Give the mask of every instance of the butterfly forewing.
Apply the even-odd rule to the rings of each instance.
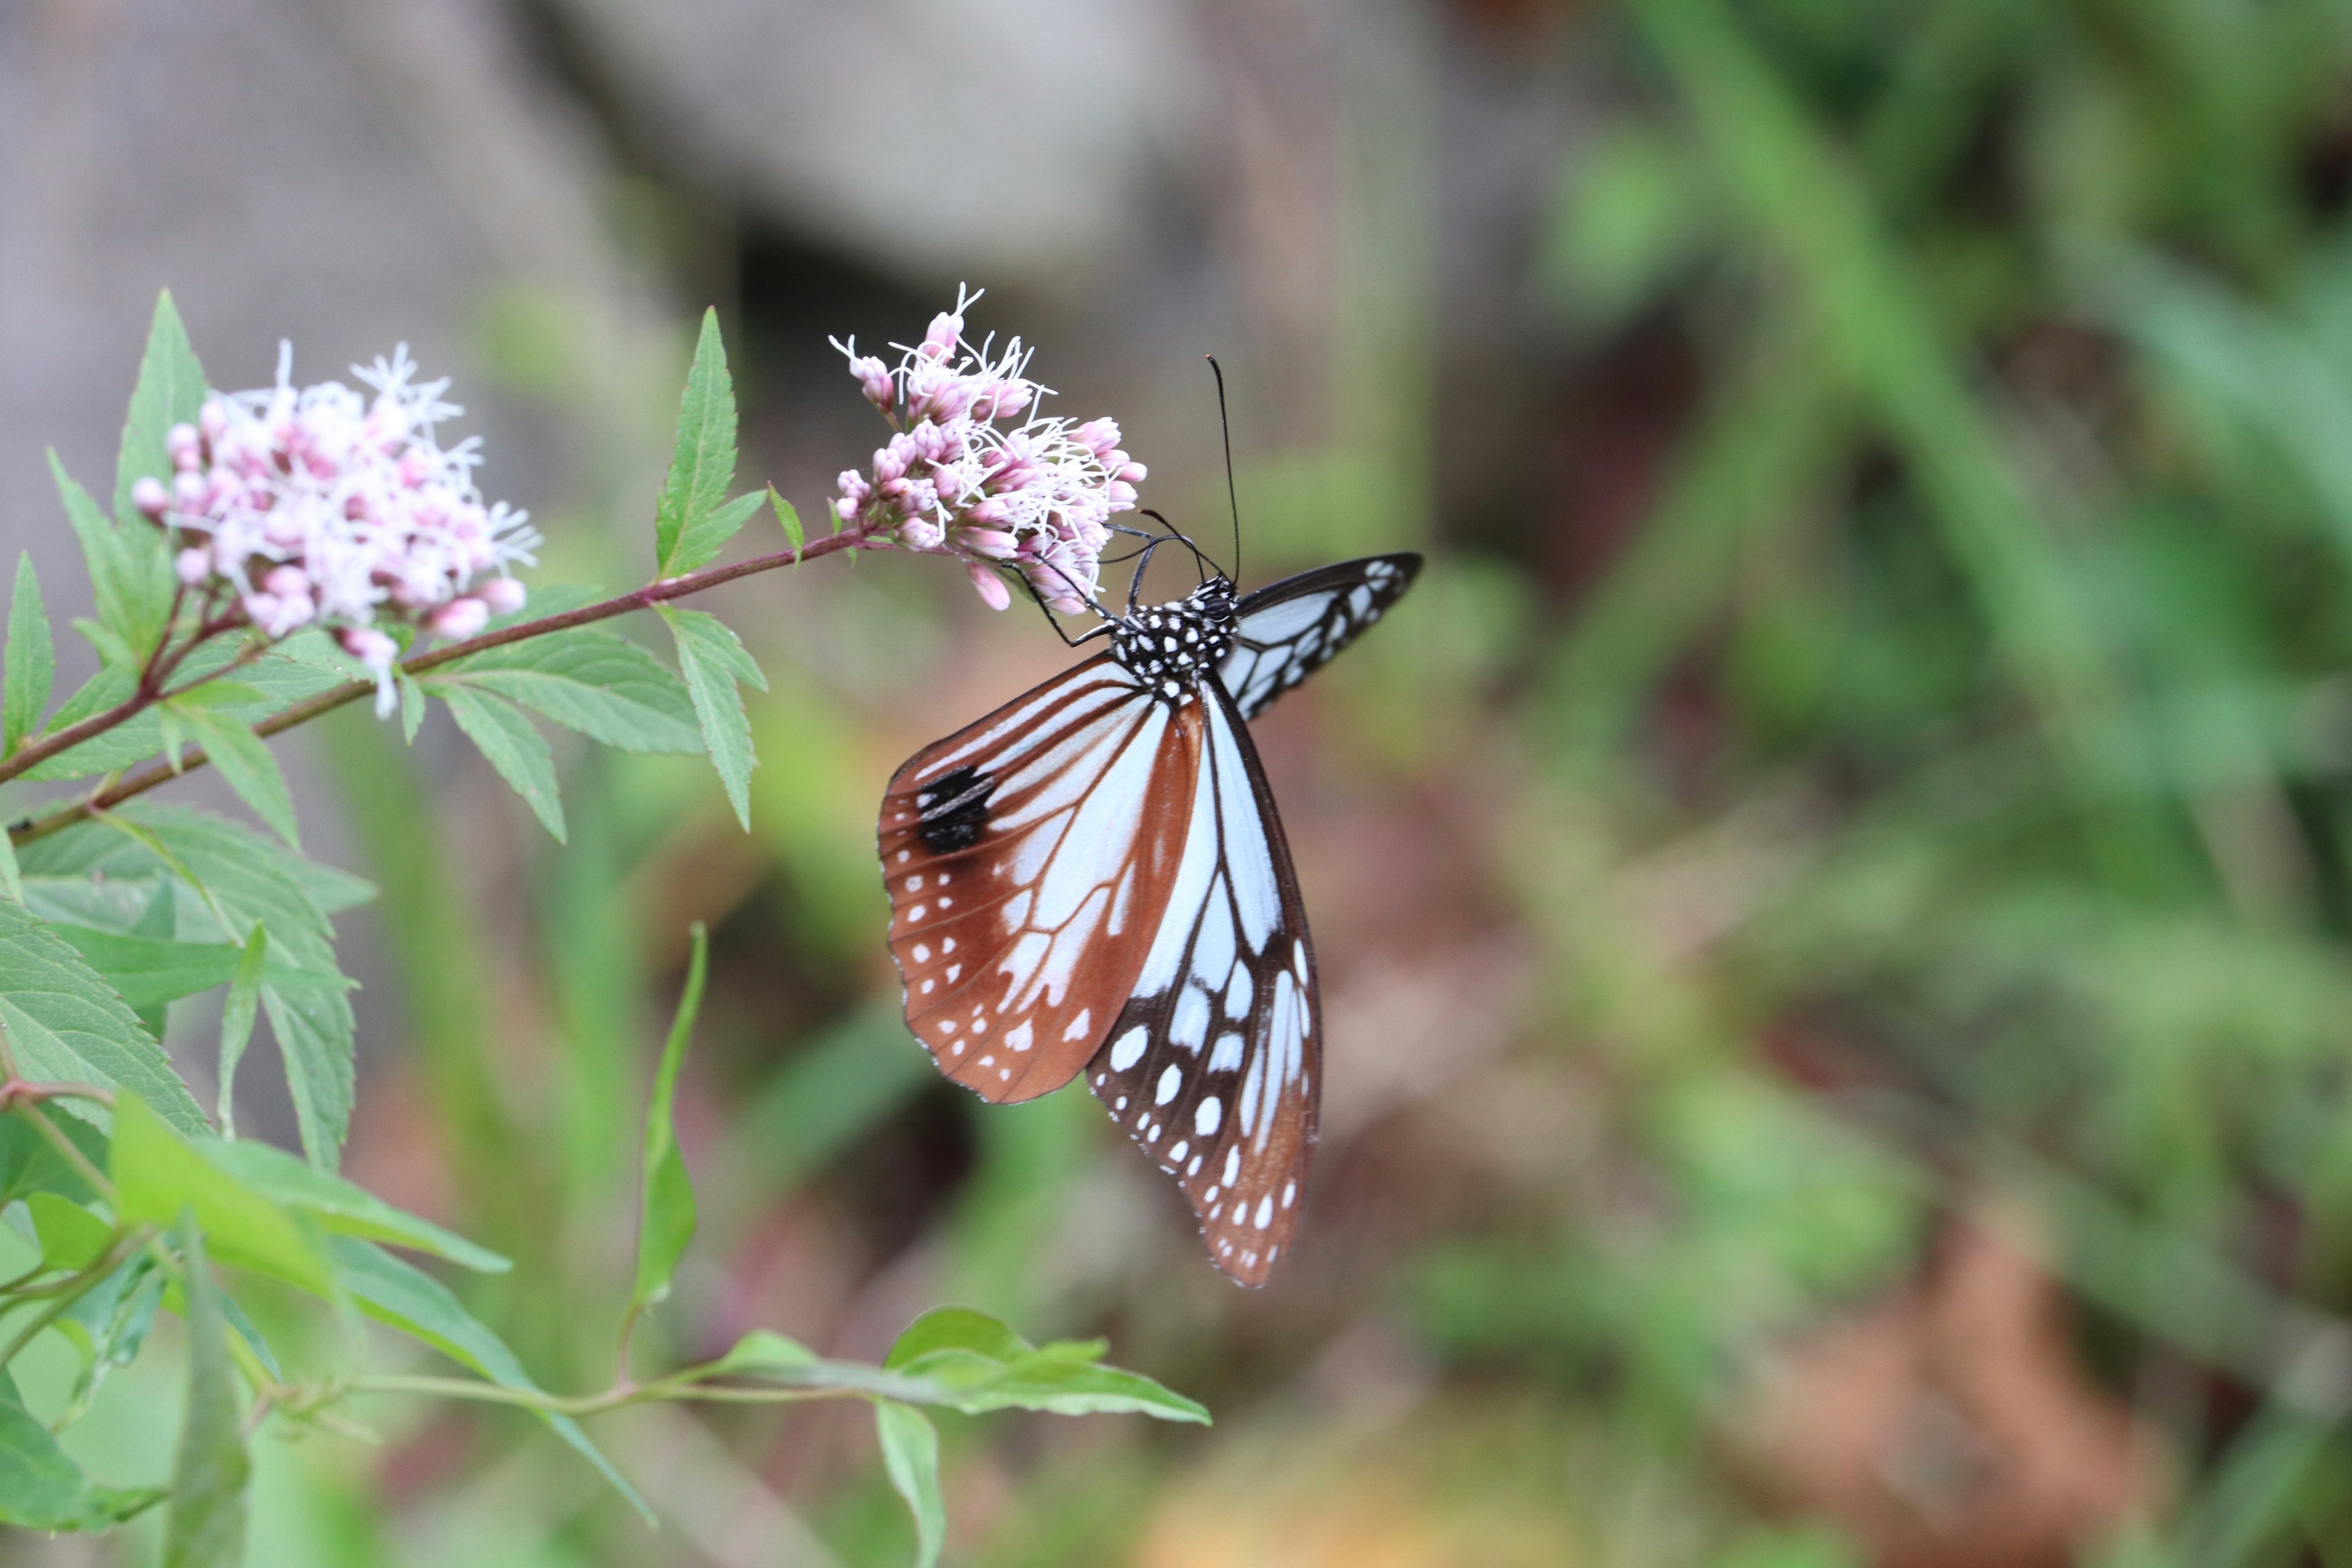
[[[1235,642],[1220,664],[1219,675],[1244,721],[1255,719],[1282,693],[1299,683],[1377,620],[1411,586],[1423,563],[1420,554],[1405,552],[1340,563],[1290,577],[1247,595],[1238,604]]]
[[[1213,681],[1202,684],[1203,748],[1185,816],[1189,826],[1163,917],[1129,1001],[1087,1071],[1088,1084],[1134,1139],[1181,1183],[1200,1219],[1212,1258],[1244,1284],[1261,1284],[1291,1245],[1316,1131],[1320,1083],[1319,1009],[1311,945],[1286,840],[1249,735],[1231,699]]]
[[[947,1076],[996,1102],[1024,1100],[1061,1087],[1085,1064],[1129,1000],[1161,920],[1186,838],[1202,743],[1202,708],[1152,702],[1124,667],[1106,654],[1090,659],[913,758],[893,777],[881,810],[880,851],[894,911],[889,942],[907,985],[907,1021]]]

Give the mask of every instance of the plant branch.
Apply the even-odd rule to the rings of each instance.
[[[411,657],[398,667],[408,675],[421,674],[494,647],[600,621],[696,594],[728,582],[833,553],[865,542],[866,532],[849,528],[803,546],[656,582],[635,591],[571,611],[518,624]],[[12,842],[23,846],[110,808],[178,775],[169,764],[158,761],[85,797],[9,828]],[[0,783],[136,714],[150,700],[135,698],[24,749],[0,765]],[[354,680],[297,703],[253,725],[256,735],[270,737],[373,693],[373,683]],[[193,748],[181,757],[178,774],[193,770],[208,761],[202,748]]]
[[[666,1401],[757,1404],[793,1403],[817,1399],[865,1396],[862,1391],[845,1388],[716,1387],[688,1382],[675,1376],[639,1385],[618,1384],[594,1395],[565,1396],[469,1379],[419,1375],[388,1374],[357,1378],[339,1387],[341,1394],[403,1394],[513,1405],[574,1416],[592,1415],[640,1404]]]

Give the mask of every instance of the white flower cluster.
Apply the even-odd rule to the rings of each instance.
[[[869,538],[907,550],[961,556],[982,599],[998,610],[1011,602],[997,563],[1016,567],[1049,606],[1072,613],[1084,609],[1095,593],[1112,515],[1133,509],[1147,469],[1118,448],[1119,426],[1108,417],[1080,424],[1040,416],[1006,426],[1049,390],[1024,377],[1028,356],[1016,337],[996,354],[991,340],[974,348],[963,340],[964,313],[981,296],[961,291],[956,309],[935,317],[922,343],[905,349],[896,370],[836,341],[866,393],[897,431],[874,458],[870,474],[844,471],[834,509],[845,525],[867,530]]]
[[[274,639],[312,624],[325,625],[377,679],[379,712],[388,712],[396,697],[390,670],[399,647],[377,623],[400,621],[454,639],[475,636],[493,616],[520,609],[526,589],[506,573],[515,563],[531,564],[539,539],[523,512],[483,503],[471,474],[480,459],[477,437],[445,449],[435,439],[435,425],[463,412],[440,399],[449,381],[418,382],[405,345],[353,374],[374,396],[333,381],[297,390],[290,383],[291,345],[284,344],[275,388],[209,395],[196,424],[174,426],[166,441],[174,473],[170,485],[142,479],[132,494],[137,507],[156,522],[198,535],[176,558],[180,581],[211,599],[232,598],[253,626]]]

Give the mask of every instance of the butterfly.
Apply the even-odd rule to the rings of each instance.
[[[1317,1131],[1323,1044],[1313,948],[1288,847],[1246,723],[1375,623],[1415,581],[1423,558],[1402,552],[1329,564],[1240,596],[1221,571],[1182,599],[1103,616],[1109,647],[910,759],[892,777],[880,809],[879,847],[893,911],[888,942],[905,981],[905,1019],[946,1076],[995,1103],[1028,1100],[1083,1076],[1113,1117],[1190,1198],[1214,1265],[1244,1285],[1261,1286],[1292,1245]]]

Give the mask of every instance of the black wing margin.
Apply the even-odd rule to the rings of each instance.
[[[1299,1217],[1317,1127],[1321,1074],[1318,991],[1304,909],[1281,825],[1251,740],[1232,700],[1214,681],[1203,681],[1203,742],[1186,840],[1160,929],[1128,1004],[1086,1071],[1087,1081],[1121,1125],[1183,1189],[1199,1218],[1213,1262],[1241,1284],[1261,1286],[1290,1246]]]
[[[1283,692],[1297,685],[1362,633],[1407,591],[1422,568],[1423,557],[1410,552],[1341,562],[1287,578],[1247,595],[1237,606],[1235,641],[1217,670],[1243,721],[1254,720]]]

